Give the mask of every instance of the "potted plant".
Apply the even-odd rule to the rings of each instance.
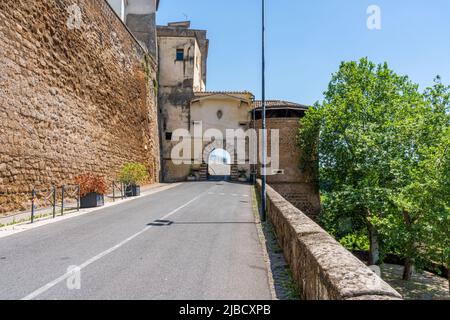
[[[238,181],[241,182],[247,182],[248,180],[247,174],[247,170],[243,168],[242,168],[237,172],[239,172],[239,176]]]
[[[144,182],[149,178],[148,172],[144,164],[137,163],[131,162],[133,163],[128,163],[124,165],[119,174],[119,179],[125,186],[125,193],[126,197],[133,197],[140,196],[140,186],[139,184]]]
[[[79,176],[75,178],[75,182],[80,188],[80,208],[92,208],[99,207],[104,205],[104,195],[107,189],[107,185],[105,179],[102,177],[91,173],[87,173]]]

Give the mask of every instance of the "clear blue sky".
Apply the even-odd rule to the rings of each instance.
[[[327,87],[331,74],[337,70],[341,61],[358,59],[366,56],[376,62],[387,62],[398,74],[406,74],[423,88],[430,85],[437,74],[441,75],[444,83],[450,84],[450,0],[267,0],[267,98],[288,100],[301,103],[310,104],[322,99],[322,94]],[[260,99],[260,0],[161,0],[158,24],[189,19],[193,28],[209,30],[210,48],[207,90],[250,90]],[[369,30],[366,25],[368,5],[376,4],[381,8],[382,30]]]

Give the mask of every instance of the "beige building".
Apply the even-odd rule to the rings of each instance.
[[[191,121],[190,103],[195,98],[195,92],[203,92],[206,88],[206,70],[209,42],[206,37],[206,31],[189,29],[190,22],[182,22],[157,27],[159,66],[159,121],[161,141],[161,149],[162,181],[175,181],[186,180],[191,168],[184,165],[174,166],[172,156],[172,149],[178,143],[172,140],[174,131],[183,130],[190,132],[192,126]]]
[[[253,102],[254,96],[248,92],[197,92],[194,98],[191,102],[190,107],[192,125],[191,134],[200,147],[194,155],[195,164],[193,169],[202,171],[203,164],[203,174],[206,167],[208,176],[200,175],[201,180],[209,177],[213,177],[248,180],[250,178],[251,170],[249,155],[250,142],[244,134],[251,128]],[[215,162],[212,157],[216,157],[219,163]],[[238,147],[241,147],[241,154],[238,153]]]
[[[157,27],[159,67],[159,108],[163,181],[172,182],[191,180],[224,179],[235,181],[250,181],[258,172],[255,159],[250,159],[251,154],[250,150],[259,144],[255,135],[252,139],[246,134],[248,129],[261,127],[261,102],[254,100],[254,96],[249,92],[212,92],[206,91],[207,65],[209,42],[206,36],[206,31],[190,29],[190,22],[181,22]],[[300,120],[308,110],[308,106],[282,101],[267,101],[267,129],[278,129],[280,134],[280,162],[277,168],[268,173],[268,183],[300,209],[312,216],[316,216],[320,210],[320,200],[318,188],[313,178],[299,169],[300,153],[296,141]],[[268,148],[270,157],[271,139],[269,135]],[[236,151],[244,149],[244,156]],[[230,138],[232,132],[237,133]]]

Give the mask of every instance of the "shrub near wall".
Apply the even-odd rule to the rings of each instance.
[[[344,248],[317,224],[268,186],[267,190],[268,196],[268,216],[274,227],[275,232],[286,259],[290,266],[302,299],[309,300],[399,300],[402,296],[382,280],[371,270]],[[260,180],[257,186],[260,190]]]
[[[124,162],[137,162],[145,164],[151,175],[149,182],[157,182],[159,175],[159,145],[155,91],[153,83],[156,78],[156,66],[130,34],[105,1],[76,0],[81,10],[82,23],[80,29],[70,29],[67,24],[70,15],[67,9],[75,3],[69,0],[47,1],[1,0],[0,5],[0,101],[0,214],[14,209],[25,209],[32,187],[47,188],[52,185],[70,184],[76,176],[84,172],[91,172],[105,177],[110,183]]]

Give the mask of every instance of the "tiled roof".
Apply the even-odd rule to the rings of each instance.
[[[294,108],[306,110],[310,108],[309,107],[305,105],[300,104],[286,101],[278,100],[267,100],[266,103],[266,107],[269,108]],[[254,108],[259,109],[257,108],[262,108],[262,101],[257,99],[254,103]]]
[[[208,91],[204,92],[195,92],[195,96],[206,96],[223,94],[224,95],[243,94],[249,94],[253,96],[253,95],[251,92],[247,91]]]

